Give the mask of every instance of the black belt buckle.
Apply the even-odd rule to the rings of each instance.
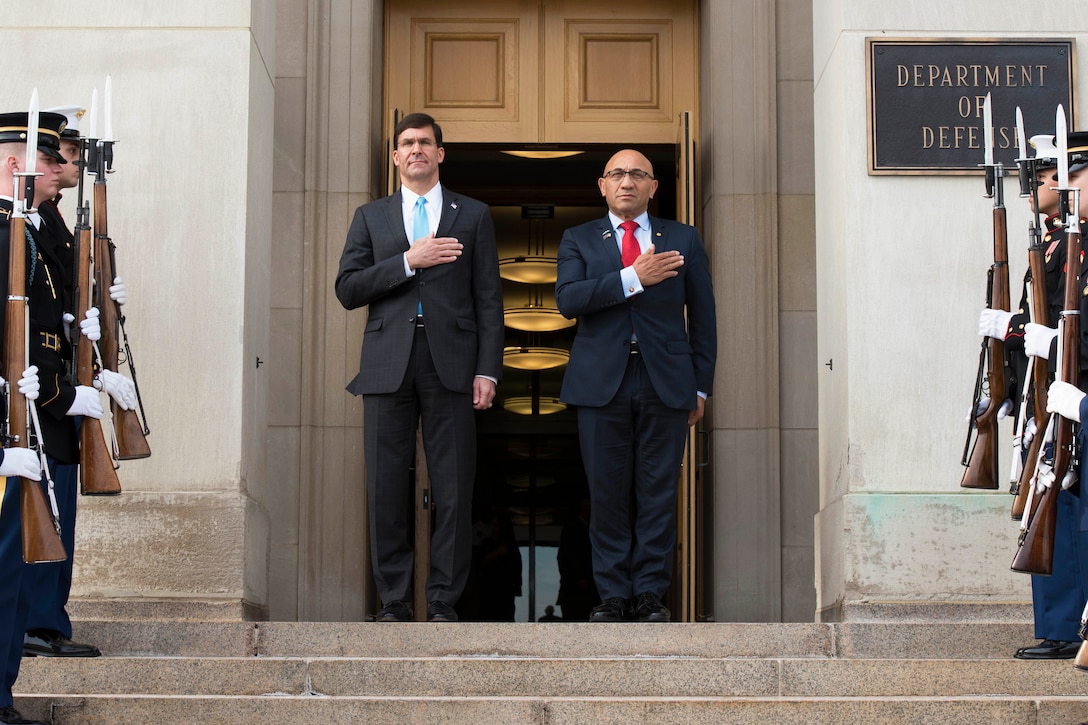
[[[424,328],[424,320],[422,316],[418,316],[416,317],[415,326],[417,328]]]
[[[631,341],[630,346],[630,355],[641,355],[639,343],[636,341]]]

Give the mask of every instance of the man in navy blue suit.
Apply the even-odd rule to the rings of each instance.
[[[671,581],[676,532],[677,485],[688,428],[702,419],[706,397],[712,392],[716,352],[716,326],[714,298],[706,251],[694,227],[648,216],[647,208],[658,186],[649,160],[636,150],[625,149],[611,157],[598,184],[610,212],[604,218],[566,230],[559,247],[556,298],[562,315],[580,320],[561,392],[562,401],[577,407],[581,450],[589,485],[592,514],[589,528],[595,580],[603,602],[591,612],[591,621],[668,622],[671,614],[661,601]]]

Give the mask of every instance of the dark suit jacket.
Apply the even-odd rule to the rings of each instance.
[[[474,376],[485,375],[501,380],[504,333],[502,294],[493,224],[487,205],[443,187],[443,209],[436,236],[457,238],[464,246],[461,256],[452,263],[416,270],[414,277],[405,275],[402,255],[410,249],[403,222],[401,191],[358,208],[350,227],[335,284],[336,295],[346,309],[369,306],[361,353],[360,372],[346,388],[355,395],[391,393],[397,390],[404,376],[415,333],[417,302],[422,302],[427,338],[442,385],[456,392],[471,392]]]
[[[677,249],[685,259],[676,276],[625,299],[620,277],[621,256],[608,216],[567,230],[559,244],[556,301],[563,316],[580,320],[559,397],[570,405],[603,406],[615,396],[627,364],[633,330],[656,393],[669,408],[696,409],[697,390],[711,395],[716,354],[716,327],[714,299],[706,252],[695,228],[684,224],[650,217],[651,235],[657,252]]]

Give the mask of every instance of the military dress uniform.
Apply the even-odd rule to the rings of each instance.
[[[64,223],[53,199],[39,204],[41,224],[30,232],[36,243],[34,273],[30,287],[30,363],[38,366],[41,388],[38,403],[43,442],[53,479],[61,529],[61,538],[68,556],[66,561],[34,565],[24,586],[32,600],[27,625],[26,654],[64,654],[68,656],[95,656],[100,653],[93,646],[71,644],[72,628],[66,609],[72,578],[78,492],[77,487],[79,455],[78,419],[66,415],[76,396],[70,376],[72,348],[65,331],[64,314],[73,311],[71,289],[74,273],[74,253],[73,236]],[[73,326],[73,334],[78,334],[78,326]]]
[[[1016,657],[1023,659],[1073,658],[1079,645],[1078,633],[1083,606],[1088,597],[1088,535],[1081,525],[1082,509],[1088,511],[1088,504],[1082,507],[1081,496],[1082,486],[1078,483],[1069,489],[1058,491],[1053,570],[1051,576],[1031,575],[1035,636],[1044,642],[1017,650]],[[1045,247],[1045,282],[1048,305],[1046,325],[1056,327],[1064,308],[1066,249],[1066,233],[1061,219],[1056,214],[1045,220],[1043,243]],[[1009,339],[1011,349],[1021,352],[1019,358],[1027,360],[1023,354],[1023,326],[1014,319]],[[1082,368],[1088,361],[1082,339]],[[1081,370],[1080,379],[1088,383],[1088,370]],[[1041,429],[1045,422],[1036,421]],[[1020,309],[1026,309],[1026,299]],[[1055,360],[1053,352],[1050,359]]]
[[[0,581],[4,582],[0,590],[0,655],[3,659],[3,686],[0,690],[0,723],[35,723],[14,710],[12,692],[22,661],[26,621],[33,595],[26,586],[34,565],[24,564],[20,497],[21,479],[11,478],[5,481],[3,502],[0,506]],[[38,214],[27,220],[26,235],[23,239],[10,239],[13,202],[8,198],[0,198],[0,299],[7,303],[11,243],[26,245],[27,280],[27,294],[33,306],[36,287],[48,287],[50,270],[40,261],[41,233],[34,225],[41,226]],[[39,117],[38,150],[63,163],[59,140],[65,121],[64,115],[42,112]],[[26,143],[27,113],[0,113],[0,143]],[[35,310],[30,310],[30,333],[35,334],[40,327],[35,321]],[[4,377],[14,379],[22,370],[0,370]],[[30,345],[29,356],[33,363],[36,345]],[[46,315],[47,309],[39,309],[39,320]]]
[[[0,589],[0,655],[3,659],[3,686],[0,690],[0,709],[13,707],[12,688],[19,672],[28,602],[21,594],[25,566],[22,556],[20,498],[20,478],[11,478],[6,480],[0,512],[0,582],[4,582]],[[12,214],[12,201],[0,197],[0,290],[6,305],[8,284],[10,219]],[[0,334],[5,326],[6,315],[0,314]],[[3,374],[11,378],[12,374],[4,369]]]

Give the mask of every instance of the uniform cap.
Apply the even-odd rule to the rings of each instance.
[[[76,139],[80,138],[79,121],[85,115],[87,111],[84,107],[70,105],[43,109],[43,113],[48,112],[60,114],[66,117],[67,124],[61,132],[61,138],[72,139]]]
[[[1029,140],[1029,144],[1036,150],[1035,163],[1036,169],[1056,168],[1057,164],[1057,150],[1054,135],[1043,134],[1034,136]]]
[[[1068,133],[1069,172],[1071,173],[1088,167],[1088,132],[1082,131]]]
[[[60,152],[60,139],[68,119],[62,114],[42,111],[39,115],[39,126],[37,140],[39,150],[62,164],[67,162]],[[27,138],[28,122],[28,112],[15,112],[0,114],[0,143],[25,143]]]

